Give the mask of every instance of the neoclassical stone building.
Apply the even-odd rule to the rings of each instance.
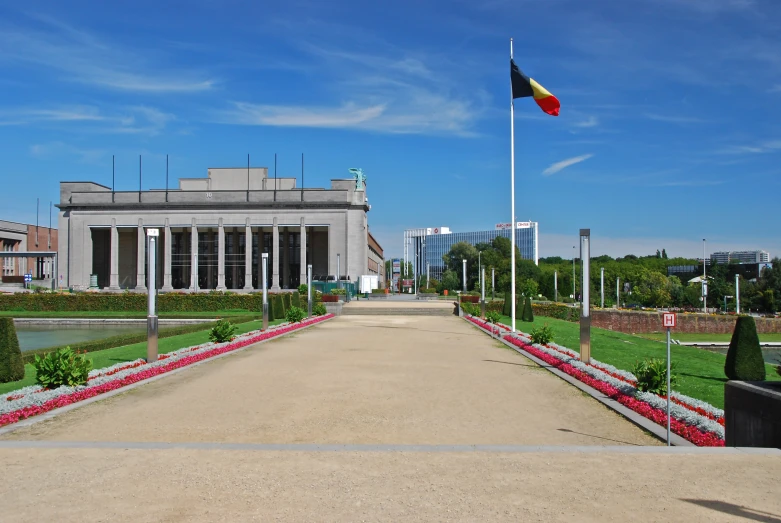
[[[145,290],[147,267],[145,230],[152,227],[160,230],[159,254],[156,263],[157,287],[164,291],[230,290],[251,291],[261,288],[261,252],[269,253],[268,287],[273,290],[295,288],[306,280],[306,264],[312,264],[314,279],[333,279],[337,274],[356,282],[360,275],[375,273],[377,254],[376,241],[370,240],[367,221],[369,206],[364,183],[356,178],[332,180],[330,189],[297,188],[295,178],[268,179],[268,168],[211,168],[206,178],[181,178],[177,189],[114,192],[109,188],[93,182],[60,182],[59,227],[60,274],[64,275],[65,285],[77,290],[96,288],[114,291],[125,289]]]

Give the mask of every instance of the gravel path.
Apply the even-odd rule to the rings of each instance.
[[[611,451],[525,452],[363,452],[358,447],[340,452],[315,452],[212,448],[192,449],[89,448],[89,442],[180,442],[276,444],[501,445],[659,445],[658,441],[567,384],[454,317],[354,316],[336,320],[201,366],[7,435],[4,440],[80,441],[88,448],[0,448],[2,514],[14,521],[215,521],[484,521],[598,521],[642,519],[646,521],[731,521],[741,515],[759,521],[781,521],[781,501],[776,491],[781,459],[774,456],[723,454],[631,454]]]

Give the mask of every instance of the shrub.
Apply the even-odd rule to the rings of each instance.
[[[335,288],[330,291],[331,296],[332,295],[341,296],[345,296],[346,294],[346,289],[344,288]]]
[[[505,294],[504,298],[502,314],[505,316],[510,317],[512,312],[511,309],[511,295],[510,291],[506,291]]]
[[[291,306],[286,313],[286,321],[293,323],[300,322],[306,318],[306,311],[305,311],[299,307]]]
[[[766,377],[764,361],[756,329],[754,318],[750,316],[738,316],[725,361],[725,373],[728,379],[732,380],[755,381],[763,381]]]
[[[88,379],[88,374],[92,367],[92,362],[84,356],[75,352],[69,347],[65,347],[41,356],[36,356],[33,363],[36,373],[36,382],[44,388],[53,389],[63,386],[75,386],[85,384]]]
[[[546,304],[532,304],[532,309],[534,314],[540,316],[550,317],[572,322],[579,322],[580,310],[576,307],[570,307],[565,305],[554,303],[548,303]]]
[[[274,316],[275,320],[283,319],[285,315],[283,300],[281,295],[274,295],[273,300]]]
[[[301,303],[302,301],[298,291],[294,291],[292,294],[291,299],[291,306],[300,308],[302,305]],[[303,300],[304,302],[307,300]]]
[[[530,333],[530,337],[533,343],[541,345],[545,345],[553,341],[554,336],[553,334],[553,330],[547,323],[542,326],[538,327],[532,329]]]
[[[637,377],[637,389],[665,396],[667,395],[667,365],[665,360],[661,359],[651,359],[635,363],[632,373]],[[676,364],[672,362],[670,378],[671,387],[677,383],[677,376],[673,373]]]
[[[321,316],[327,314],[327,310],[324,304],[322,303],[316,303],[313,307],[313,315],[317,316]]]
[[[487,322],[494,324],[496,324],[500,322],[501,317],[499,313],[495,311],[487,311],[486,314],[486,318]]]
[[[372,289],[371,293],[374,294],[385,294],[385,289]]]
[[[476,305],[472,303],[468,302],[462,302],[461,305],[463,311],[467,314],[475,316],[480,316],[480,308]]]
[[[438,294],[436,289],[434,288],[420,288],[419,290],[418,288],[418,293],[427,294]]]
[[[524,311],[526,300],[524,296],[517,295],[516,298],[517,299],[515,311],[515,319],[518,320],[524,321]]]
[[[323,293],[320,291],[319,290],[315,290],[313,293],[313,298],[314,302],[322,302]]]
[[[526,322],[534,322],[534,316],[532,308],[532,300],[530,296],[525,299],[522,319]]]
[[[338,296],[329,294],[325,295],[322,295],[322,302],[325,303],[331,303],[338,302]]]
[[[0,383],[3,383],[20,380],[24,377],[24,365],[13,320],[12,318],[0,318]]]
[[[226,319],[223,319],[218,321],[214,327],[209,331],[209,339],[215,343],[222,343],[230,341],[234,338],[234,335],[237,328],[233,323]]]
[[[283,303],[284,309],[285,315],[292,306],[292,296],[290,293],[287,293],[283,294]]]
[[[302,284],[298,286],[298,291],[299,295],[304,296],[306,296],[308,292],[308,287],[306,284]]]

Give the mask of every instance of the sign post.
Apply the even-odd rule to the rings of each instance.
[[[671,440],[671,416],[670,412],[671,402],[671,347],[671,328],[675,327],[677,318],[675,313],[663,313],[663,325],[666,329],[667,333],[667,390],[667,446],[671,445],[670,438]]]
[[[158,357],[158,317],[156,314],[156,252],[157,240],[159,236],[159,229],[150,229],[146,230],[148,243],[147,247],[148,255],[148,281],[147,285],[148,299],[148,307],[147,330],[148,337],[147,346],[147,363],[157,361]]]
[[[262,253],[262,284],[263,304],[262,302],[263,313],[262,328],[264,331],[268,329],[269,317],[268,311],[267,280],[268,253]]]

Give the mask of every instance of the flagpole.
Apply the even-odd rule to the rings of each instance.
[[[512,89],[512,81],[511,84],[511,146],[511,297],[512,301],[511,306],[511,330],[514,334],[516,330],[516,272],[515,249],[515,173],[514,128],[514,107]],[[510,42],[510,51],[511,61],[513,58],[513,41],[511,37]]]

